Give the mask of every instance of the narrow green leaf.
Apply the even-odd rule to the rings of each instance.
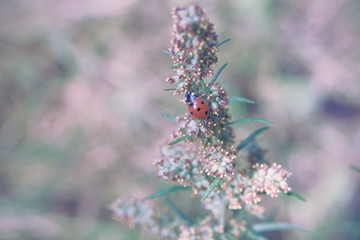
[[[168,144],[169,145],[173,145],[177,143],[187,139],[193,137],[192,135],[186,135],[184,136],[183,136],[179,138],[176,139]]]
[[[307,200],[298,194],[294,192],[290,192],[292,191],[285,193],[281,192],[280,195],[283,195],[295,198],[296,199],[306,202]]]
[[[360,173],[360,168],[356,166],[353,165],[349,165],[349,168],[354,171]]]
[[[162,196],[168,194],[172,192],[186,190],[191,190],[192,188],[193,187],[176,186],[172,186],[174,187],[167,188],[155,193],[148,196],[143,199],[144,200],[148,200]]]
[[[171,115],[167,114],[161,114],[161,116],[169,120],[177,122],[175,121],[177,121],[176,116]]]
[[[236,148],[237,152],[238,151],[244,148],[245,147],[257,136],[266,130],[270,128],[268,127],[263,127],[259,129],[258,129],[255,131],[239,144]]]
[[[192,221],[180,210],[170,198],[171,197],[167,196],[166,199],[165,199],[168,206],[171,211],[179,218],[183,221],[190,225],[192,224]]]
[[[213,77],[211,81],[209,82],[214,83],[215,82],[223,70],[227,65],[227,63],[224,64],[224,65],[220,67],[220,68]]]
[[[257,234],[253,232],[248,229],[246,229],[245,233],[246,239],[253,240],[269,240],[263,236]]]
[[[168,89],[164,89],[164,91],[168,91],[177,90],[176,88],[166,88]]]
[[[214,180],[206,191],[204,195],[201,200],[203,201],[204,200],[212,193],[215,188],[219,185],[222,180],[222,179],[223,178],[219,177]]]
[[[275,222],[268,222],[264,223],[258,223],[253,225],[253,230],[258,233],[261,233],[270,231],[274,231],[293,230],[298,230],[314,234],[319,235],[319,233],[315,231],[307,229],[302,227],[287,223]]]
[[[162,50],[163,53],[170,55],[172,55],[171,51],[169,50]],[[180,51],[179,51],[175,53],[174,56],[178,56],[180,52],[181,54],[181,51]]]
[[[229,97],[229,101],[236,101],[248,103],[254,104],[255,102],[251,100],[241,97]]]
[[[218,43],[217,45],[220,46],[227,42],[231,40],[230,38],[225,40],[224,40]]]
[[[229,122],[228,125],[239,124],[247,123],[252,122],[260,122],[269,124],[273,124],[273,122],[260,118],[249,118],[247,119],[243,119],[235,121]]]
[[[206,86],[204,81],[201,77],[200,79],[200,83],[203,91],[206,92],[207,88],[206,90]]]

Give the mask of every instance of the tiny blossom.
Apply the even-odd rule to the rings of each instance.
[[[257,204],[247,204],[246,206],[246,210],[253,215],[260,216],[262,216],[263,215],[265,211],[265,207]]]
[[[196,158],[196,151],[194,151],[194,147],[192,145],[183,143],[172,146],[167,145],[163,145],[160,149],[161,153],[161,159],[155,161],[155,165],[158,169],[158,177],[166,180],[167,179],[181,183],[185,185],[188,185],[194,182],[193,176],[196,174],[198,167],[198,162]]]
[[[178,84],[176,94],[185,93],[189,88],[189,84],[193,84],[199,87],[201,84],[200,80],[212,75],[213,71],[210,66],[217,62],[216,52],[218,51],[217,40],[217,36],[214,30],[214,26],[204,16],[203,9],[196,5],[192,5],[184,8],[177,8],[173,11],[174,29],[172,42],[173,46],[170,50],[176,72],[176,76],[166,79],[170,83],[174,83]]]
[[[153,208],[141,200],[129,198],[119,198],[112,204],[111,208],[113,212],[113,218],[118,221],[127,223],[131,228],[138,227],[146,231],[152,236],[159,236],[163,239],[177,239],[179,232],[179,227],[177,226],[177,222],[172,215],[166,213],[158,214],[154,212]]]
[[[261,207],[255,207],[254,205],[258,204],[262,199],[262,194],[264,193],[272,197],[277,197],[279,192],[283,192],[285,193],[291,190],[286,181],[291,174],[285,170],[279,165],[274,163],[271,167],[265,164],[255,164],[253,167],[255,170],[250,178],[243,172],[241,171],[234,177],[228,177],[226,183],[221,186],[225,191],[227,197],[229,201],[229,209],[241,209],[243,204],[250,205],[249,210],[258,214],[262,214],[265,210]]]
[[[219,143],[211,146],[201,147],[199,152],[202,160],[200,160],[206,169],[206,173],[209,175],[219,177],[224,177],[228,174],[233,174],[234,170],[235,149],[231,146],[227,149],[223,149],[223,145],[220,141]]]
[[[238,221],[237,221],[234,219],[230,219],[228,227],[228,231],[234,238],[235,239],[240,239],[241,236],[244,231],[245,233],[247,223],[248,222],[244,220]]]
[[[288,185],[286,181],[291,174],[287,171],[283,169],[279,164],[273,163],[270,168],[267,164],[255,164],[253,167],[255,170],[251,180],[252,188],[260,192],[264,191],[268,195],[272,197],[277,197],[279,192],[283,192],[285,193],[290,191],[292,189]]]
[[[155,161],[154,164],[158,169],[158,177],[166,180],[168,179],[179,183],[185,186],[192,185],[194,194],[197,195],[201,191],[205,191],[209,187],[210,183],[206,177],[201,164],[198,159],[198,151],[194,145],[182,142],[172,146],[167,145],[163,145],[160,149],[161,154],[161,158]]]
[[[141,201],[136,199],[131,199],[126,198],[122,199],[117,199],[112,206],[114,213],[114,218],[118,220],[127,221],[128,225],[133,226],[140,225],[145,226],[148,228],[153,228],[155,232],[158,230],[153,219],[154,212],[150,207],[146,205]]]
[[[216,82],[217,83],[211,83],[207,84],[208,90],[209,88],[209,93],[206,100],[210,101],[210,105],[212,110],[212,113],[218,116],[224,115],[222,116],[227,117],[229,117],[225,108],[228,104],[228,97],[226,91],[222,88],[220,84]],[[225,112],[222,113],[221,110]]]
[[[181,136],[190,135],[195,136],[200,138],[203,137],[209,137],[213,135],[213,131],[210,129],[205,127],[203,122],[193,119],[188,113],[183,117],[178,117],[177,119],[179,126],[178,130],[173,133],[173,138],[177,138]]]
[[[179,240],[214,240],[215,238],[215,232],[212,226],[211,221],[213,221],[213,219],[209,216],[202,220],[198,226],[193,226],[189,227],[187,226],[183,226],[180,230],[180,235],[178,239]]]

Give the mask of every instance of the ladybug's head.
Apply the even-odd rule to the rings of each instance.
[[[194,101],[194,100],[197,96],[195,93],[188,91],[185,93],[186,100],[185,101],[189,103],[190,102]]]

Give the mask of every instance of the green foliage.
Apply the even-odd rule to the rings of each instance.
[[[176,216],[180,219],[185,222],[189,225],[193,224],[189,217],[186,216],[175,204],[170,198],[170,197],[167,196],[165,199],[166,203],[168,207],[175,215]]]
[[[254,140],[256,136],[257,136],[266,130],[270,128],[268,127],[263,127],[255,131],[239,144],[236,148],[237,152],[238,151],[242,149],[247,146],[250,142]]]
[[[294,192],[290,191],[291,192],[284,193],[280,193],[280,195],[288,196],[299,200],[302,201],[306,202],[307,200],[298,194]]]
[[[169,120],[177,122],[175,121],[177,121],[176,116],[171,115],[167,114],[161,114],[161,116]]]
[[[224,40],[218,43],[217,45],[220,46],[227,42],[228,42],[232,39],[229,38],[229,39]]]
[[[213,83],[215,82],[221,73],[227,65],[227,63],[225,63],[225,64],[220,67],[220,68],[215,74],[210,82]]]
[[[233,121],[228,123],[228,125],[240,124],[254,122],[260,122],[270,124],[274,124],[273,122],[260,118],[246,118],[248,119],[244,119]]]
[[[182,141],[190,138],[194,136],[191,135],[187,135],[183,136],[179,138],[176,139],[168,144],[169,145],[173,145],[178,143]]]
[[[360,173],[360,168],[356,166],[350,165],[349,168],[354,171],[358,173]]]
[[[297,230],[306,232],[311,233],[317,235],[319,235],[319,233],[315,231],[305,228],[291,224],[287,223],[277,222],[267,222],[263,223],[257,223],[252,226],[252,228],[256,233],[260,233],[272,231],[276,231],[293,230]]]
[[[221,182],[224,179],[220,177],[219,177],[215,179],[211,184],[204,194],[201,200],[205,200],[214,190]]]
[[[192,188],[193,187],[178,186],[174,186],[162,190],[150,195],[144,198],[143,200],[148,200],[152,199],[169,194],[170,193],[178,191],[191,190]]]
[[[229,97],[229,100],[230,102],[235,101],[243,102],[247,103],[254,104],[255,102],[246,98],[240,97]]]

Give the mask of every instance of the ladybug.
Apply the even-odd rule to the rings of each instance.
[[[195,93],[187,91],[185,95],[186,98],[187,108],[189,112],[192,116],[194,118],[200,120],[206,119],[209,113],[209,109],[208,105],[205,100],[204,100],[196,95]]]

